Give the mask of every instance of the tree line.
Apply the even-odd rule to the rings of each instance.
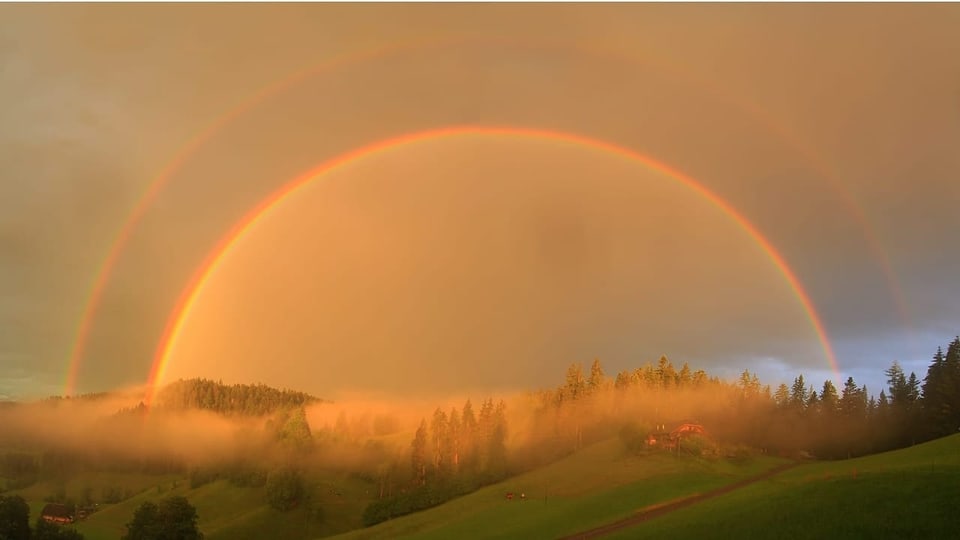
[[[181,379],[166,386],[158,393],[155,403],[157,407],[179,410],[194,409],[208,410],[226,415],[264,416],[281,410],[298,408],[324,401],[319,398],[303,392],[284,389],[278,389],[262,384],[241,384],[227,385],[219,381],[203,379]]]
[[[501,400],[495,404],[491,397],[481,403],[479,413],[475,413],[470,398],[465,402],[461,411],[454,407],[447,412],[438,407],[429,422],[422,418],[410,446],[410,467],[411,489],[402,488],[399,493],[385,496],[385,492],[391,492],[395,477],[391,473],[396,469],[383,467],[379,476],[380,498],[368,505],[363,515],[364,524],[368,526],[396,517],[431,507],[504,478],[508,475],[506,442],[508,431],[505,401]]]
[[[724,380],[684,363],[678,368],[666,357],[608,378],[599,359],[594,360],[587,372],[579,362],[568,366],[560,386],[529,392],[522,403],[529,413],[524,440],[507,447],[507,419],[504,401],[485,400],[476,418],[469,400],[460,411],[436,409],[431,419],[422,419],[410,445],[408,482],[397,494],[384,496],[384,472],[381,476],[380,499],[368,505],[363,521],[368,525],[441,503],[502,478],[550,462],[592,443],[628,432],[627,447],[638,449],[651,433],[672,430],[678,423],[693,422],[705,425],[711,437],[731,449],[731,456],[748,446],[769,453],[795,454],[802,451],[826,459],[845,458],[902,447],[956,432],[960,426],[960,337],[943,349],[939,347],[922,381],[914,372],[907,375],[896,361],[885,372],[887,385],[876,398],[849,376],[840,390],[828,379],[817,389],[798,374],[792,385],[782,384],[774,391],[747,369],[734,381]]]

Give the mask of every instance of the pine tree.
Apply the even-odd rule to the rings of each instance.
[[[790,393],[789,389],[785,383],[781,383],[778,387],[774,395],[774,400],[777,407],[782,410],[788,408],[790,401]]]
[[[473,409],[471,401],[468,399],[464,404],[461,416],[461,468],[465,467],[472,470],[478,464],[479,450],[477,440],[477,421]]]
[[[676,372],[672,364],[664,354],[659,360],[656,370],[656,374],[658,381],[658,387],[666,389],[675,386],[676,382]]]
[[[627,390],[632,384],[632,379],[631,374],[625,370],[618,373],[615,379],[614,387],[618,390]]]
[[[448,438],[447,419],[446,414],[438,407],[434,413],[431,425],[431,431],[433,455],[433,461],[435,470],[439,476],[442,476],[446,465],[444,461],[444,449],[445,442]]]
[[[701,369],[697,369],[693,374],[693,388],[701,388],[706,385],[708,381],[708,377],[706,372]]]
[[[599,359],[594,359],[592,364],[589,378],[587,382],[587,386],[589,393],[594,394],[598,393],[603,387],[605,383],[605,374],[603,370]]]
[[[922,389],[922,405],[925,417],[929,426],[930,434],[937,436],[955,433],[960,427],[960,338],[957,338],[948,345],[946,354],[939,347],[928,370]]]
[[[905,410],[910,402],[910,389],[905,375],[899,363],[895,360],[885,373],[889,387],[889,398],[891,402],[891,406],[898,409]]]
[[[412,449],[411,456],[411,461],[414,477],[419,485],[424,485],[426,481],[427,447],[428,443],[427,438],[427,425],[425,419],[422,419],[411,445]]]
[[[494,407],[492,399],[489,398],[482,403],[477,425],[476,436],[476,442],[479,452],[477,457],[479,470],[486,470],[489,464],[489,455],[490,441],[493,434],[494,420]]]
[[[802,373],[795,380],[791,388],[790,403],[791,408],[797,411],[803,411],[806,406],[808,397],[807,394],[807,390]]]
[[[863,398],[861,390],[857,385],[852,377],[848,377],[843,390],[840,400],[840,411],[843,416],[849,419],[856,420],[861,420],[865,418],[866,414],[866,400]]]
[[[503,400],[499,400],[493,415],[493,423],[488,452],[489,462],[487,469],[492,474],[494,478],[500,478],[506,473],[506,442],[508,430],[506,415],[506,406]]]
[[[574,363],[567,369],[566,382],[564,389],[564,393],[569,399],[574,400],[578,399],[583,396],[586,390],[586,382],[583,373],[582,366],[578,363]]]
[[[686,361],[684,362],[678,375],[678,385],[682,388],[686,388],[690,386],[692,382],[692,373],[690,368]]]
[[[818,395],[811,384],[808,391],[807,406],[806,411],[808,415],[814,416],[820,413],[820,401]]]
[[[456,407],[452,408],[448,418],[448,432],[447,430],[448,439],[445,445],[448,453],[447,461],[455,473],[458,471],[460,462],[461,434],[461,423],[460,416]]]
[[[912,409],[921,397],[920,384],[915,372],[911,372],[907,382],[908,394],[908,407]]]
[[[830,380],[826,380],[822,388],[820,396],[820,407],[822,415],[829,417],[835,416],[839,410],[839,397],[835,386]]]

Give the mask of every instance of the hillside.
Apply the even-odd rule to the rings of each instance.
[[[313,476],[308,483],[309,496],[306,501],[293,510],[281,513],[267,505],[264,487],[239,487],[225,480],[218,480],[191,490],[188,480],[172,476],[145,478],[131,476],[126,479],[130,485],[143,489],[145,482],[152,482],[149,488],[119,503],[106,506],[75,526],[89,540],[115,540],[120,537],[136,508],[145,501],[157,502],[162,498],[173,494],[185,496],[197,509],[200,528],[208,540],[231,539],[257,539],[271,536],[281,538],[305,538],[330,535],[360,527],[360,515],[370,499],[367,493],[371,486],[367,482],[333,472]],[[36,516],[43,504],[31,502],[32,516]],[[27,496],[39,493],[44,486],[39,486],[32,492],[23,493]]]
[[[602,536],[606,538],[802,538],[861,537],[878,538],[946,538],[960,535],[960,525],[951,513],[960,497],[960,434],[905,449],[845,461],[808,463],[724,495],[709,499],[632,527]],[[614,440],[594,446],[540,470],[525,474],[424,512],[396,519],[378,526],[337,536],[338,540],[388,538],[555,538],[588,530],[675,501],[753,476],[783,461],[764,457],[739,466],[723,460],[712,461],[658,454],[636,457],[621,457]],[[506,501],[504,493],[525,491],[529,499]]]
[[[891,538],[960,538],[960,522],[956,514],[956,505],[960,498],[960,433],[905,449],[843,461],[810,463],[732,493],[686,508],[604,537],[611,539],[672,538]]]
[[[632,514],[639,508],[708,490],[754,475],[785,462],[778,458],[758,457],[735,463],[725,459],[708,459],[657,452],[636,456],[625,455],[621,441],[612,439],[591,446],[552,464],[487,487],[429,510],[395,519],[373,527],[337,536],[337,540],[388,538],[550,538],[572,533]],[[508,491],[515,494],[514,500],[506,500]],[[520,493],[526,494],[526,500],[520,500]]]

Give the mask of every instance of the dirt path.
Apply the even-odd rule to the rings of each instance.
[[[643,522],[695,504],[706,500],[720,496],[749,485],[772,477],[795,466],[799,463],[788,463],[769,470],[761,474],[727,485],[706,493],[692,495],[688,497],[649,507],[636,515],[592,529],[562,538],[561,540],[582,540],[596,538]]]

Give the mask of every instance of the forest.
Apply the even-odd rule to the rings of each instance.
[[[40,402],[9,404],[0,409],[9,430],[0,436],[5,451],[0,462],[3,491],[21,490],[43,480],[61,486],[82,471],[181,475],[191,490],[222,479],[239,488],[263,488],[267,504],[280,513],[302,507],[321,517],[325,509],[311,498],[310,479],[322,470],[339,470],[375,486],[361,519],[365,526],[428,508],[509,477],[549,464],[593,443],[618,438],[625,453],[649,453],[649,440],[686,422],[702,426],[706,433],[685,439],[682,452],[731,458],[765,454],[801,459],[844,459],[908,446],[957,432],[960,427],[960,336],[935,353],[925,375],[906,374],[896,361],[884,370],[887,386],[874,396],[850,376],[839,390],[830,379],[816,385],[799,375],[774,389],[746,370],[735,380],[725,380],[684,363],[678,368],[667,357],[609,376],[598,358],[586,368],[578,362],[567,367],[556,386],[496,398],[485,396],[476,408],[470,398],[428,410],[418,409],[373,412],[348,404],[338,404],[299,392],[257,385],[231,385],[200,379],[177,381],[160,392],[152,408],[143,404],[118,407],[109,393],[47,399]],[[133,496],[136,490],[108,485],[97,491],[87,488],[78,500],[60,487],[43,500],[76,509],[120,502]],[[34,426],[85,406],[101,412],[88,429],[52,436]],[[223,445],[196,451],[202,432]],[[188,502],[178,501],[171,508],[197,522]],[[3,499],[4,512],[20,512],[15,495]],[[56,539],[59,529],[37,522],[40,532]],[[139,521],[159,512],[158,507],[144,509]],[[130,530],[151,529],[141,524]]]

